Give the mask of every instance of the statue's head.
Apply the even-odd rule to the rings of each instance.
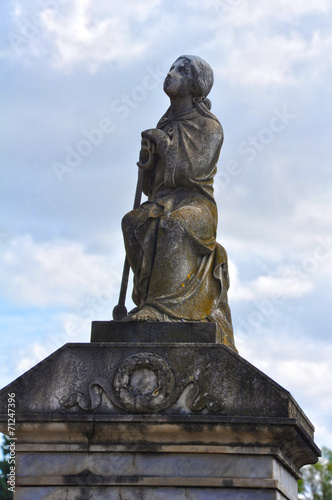
[[[213,73],[212,69],[208,63],[199,57],[190,55],[186,55],[179,57],[188,61],[193,75],[193,93],[194,97],[200,98],[207,97],[213,85],[214,80]]]
[[[213,85],[213,71],[209,64],[198,56],[185,55],[179,57],[171,67],[164,84],[164,89],[168,97],[186,95],[190,94],[197,99],[203,99],[208,95]]]

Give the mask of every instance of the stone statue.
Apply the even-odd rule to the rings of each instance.
[[[164,90],[170,99],[170,106],[155,128],[143,131],[139,165],[143,172],[143,192],[149,199],[123,217],[122,227],[127,258],[134,274],[133,302],[138,306],[125,317],[125,321],[159,321],[216,322],[219,341],[235,350],[230,310],[227,299],[229,283],[226,251],[216,240],[217,218],[217,208],[213,193],[213,179],[216,172],[216,166],[223,140],[223,131],[218,119],[210,112],[211,104],[207,97],[213,85],[213,73],[211,67],[199,57],[186,55],[178,58],[169,70],[164,83]]]

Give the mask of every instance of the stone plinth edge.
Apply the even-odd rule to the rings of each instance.
[[[128,322],[118,321],[92,321],[91,342],[154,342],[191,343],[216,343],[217,339],[216,327],[216,323],[179,322],[167,323],[157,322]]]

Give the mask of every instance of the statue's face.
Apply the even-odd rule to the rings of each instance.
[[[170,97],[179,97],[183,96],[192,95],[193,83],[193,79],[194,77],[192,71],[191,66],[186,59],[182,59],[180,58],[172,65],[168,73],[164,82],[164,90],[166,94]]]

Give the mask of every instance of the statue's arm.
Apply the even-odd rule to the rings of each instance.
[[[160,129],[149,129],[142,132],[142,138],[145,138],[151,141],[155,144],[157,154],[163,159],[165,159],[167,155],[169,147],[171,144],[171,140],[169,136],[165,132]]]
[[[165,185],[170,187],[183,186],[188,186],[193,182],[202,180],[211,174],[211,169],[214,167],[219,155],[220,148],[222,143],[222,130],[220,125],[210,120],[202,124],[202,127],[193,129],[189,126],[182,126],[181,130],[170,137],[167,133],[160,129],[150,129],[142,132],[142,137],[152,141],[155,145],[157,155],[161,158],[165,165]]]

